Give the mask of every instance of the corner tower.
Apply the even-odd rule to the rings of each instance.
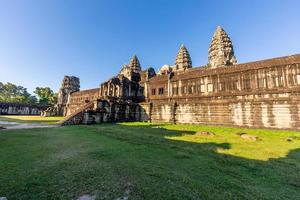
[[[64,78],[61,84],[61,86],[58,92],[58,96],[57,105],[58,111],[57,115],[64,116],[66,115],[66,107],[71,93],[76,92],[80,90],[80,81],[78,77],[72,76],[64,76]]]
[[[186,47],[182,44],[180,47],[180,48],[176,57],[175,68],[176,72],[178,70],[185,70],[189,68],[192,68],[192,63],[190,55]]]
[[[208,61],[209,59],[209,64],[211,68],[216,68],[221,66],[225,66],[232,65],[237,63],[237,61],[234,54],[233,45],[229,36],[228,35],[221,26],[218,26],[214,34],[208,51],[209,52]]]

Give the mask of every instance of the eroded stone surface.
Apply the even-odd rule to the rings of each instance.
[[[186,45],[181,45],[178,53],[176,57],[176,59],[174,71],[178,71],[179,69],[179,71],[184,70],[191,68],[192,68],[192,61],[189,53],[186,47],[184,46]]]
[[[232,65],[237,63],[237,61],[234,54],[233,45],[230,38],[229,37],[222,27],[218,26],[213,36],[209,49],[209,63],[210,67],[215,68],[216,68],[220,66]]]

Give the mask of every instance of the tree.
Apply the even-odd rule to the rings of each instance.
[[[22,86],[18,86],[12,83],[7,82],[9,83],[4,84],[0,82],[0,101],[3,102],[8,102],[25,103],[29,103],[33,104],[37,102],[35,97],[28,93],[27,89]]]
[[[39,104],[46,105],[51,104],[53,104],[51,105],[56,104],[57,100],[57,94],[52,91],[49,87],[36,87],[35,91],[33,92],[38,96],[38,100]]]
[[[52,91],[49,87],[37,87],[34,92],[37,96],[37,97],[30,94],[25,87],[16,85],[8,82],[4,84],[4,83],[0,82],[0,102],[8,102],[21,103],[36,104],[38,103],[42,105],[56,104],[57,102],[57,94]]]
[[[3,88],[4,86],[2,82],[0,82],[0,102],[3,102],[4,100],[4,96],[3,95],[4,89]]]

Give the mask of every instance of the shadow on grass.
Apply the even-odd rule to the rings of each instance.
[[[220,177],[210,177],[221,182],[227,179],[233,182],[238,182],[244,185],[235,185],[238,193],[240,188],[249,187],[249,191],[258,193],[253,195],[253,199],[260,198],[271,198],[293,199],[299,195],[300,189],[300,148],[290,150],[286,157],[278,158],[271,158],[267,161],[244,158],[236,156],[218,153],[217,150],[222,149],[231,149],[231,143],[218,143],[212,142],[198,143],[167,139],[166,137],[189,135],[194,135],[197,131],[179,130],[169,130],[162,127],[166,124],[153,124],[126,126],[128,125],[118,124],[97,125],[93,127],[97,129],[96,130],[105,136],[137,145],[149,145],[175,153],[174,159],[196,159],[201,157],[202,161],[208,165],[201,163],[201,167],[206,169],[208,173],[215,174],[216,172],[210,169],[214,169],[220,172]],[[182,162],[177,167],[184,167]],[[192,168],[197,168],[197,166],[192,166]],[[267,190],[274,191],[272,193]],[[195,162],[195,165],[200,164]]]
[[[219,143],[212,142],[198,143],[167,139],[167,137],[189,135],[194,135],[197,131],[181,130],[169,130],[158,124],[137,124],[130,126],[123,124],[111,124],[70,126],[57,129],[50,129],[51,134],[32,133],[27,129],[28,134],[18,133],[18,138],[23,137],[21,141],[17,140],[16,147],[27,141],[26,153],[21,156],[12,157],[10,162],[2,162],[2,168],[5,173],[1,174],[5,181],[0,182],[0,193],[6,195],[12,199],[17,199],[18,195],[24,195],[30,199],[76,199],[84,194],[96,194],[102,199],[117,199],[130,183],[130,190],[129,199],[298,199],[300,190],[300,147],[291,151],[286,157],[264,161],[248,159],[230,155],[218,153],[217,149],[228,149],[233,148],[229,142]],[[11,180],[15,173],[8,171],[11,161],[17,159],[21,159],[20,164],[15,166],[21,172],[26,172],[21,176],[22,184],[16,186]],[[31,148],[40,153],[31,160],[39,162],[30,162],[26,168],[22,168],[27,157],[31,158],[32,154]],[[17,138],[10,138],[3,142],[3,148],[13,152],[25,150],[12,147],[4,148],[5,144]],[[79,153],[61,160],[54,156],[58,149],[64,158],[74,151]],[[48,159],[51,161],[44,166],[39,164]],[[30,134],[37,136],[23,140]],[[42,153],[47,146],[47,154]],[[51,165],[53,161],[58,164]],[[36,171],[29,170],[34,167]]]

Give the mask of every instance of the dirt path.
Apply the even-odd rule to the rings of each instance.
[[[8,129],[23,129],[40,128],[46,128],[57,127],[60,125],[48,125],[40,124],[26,123],[10,122],[4,121],[0,121],[0,127],[2,127],[5,129],[3,130]]]

